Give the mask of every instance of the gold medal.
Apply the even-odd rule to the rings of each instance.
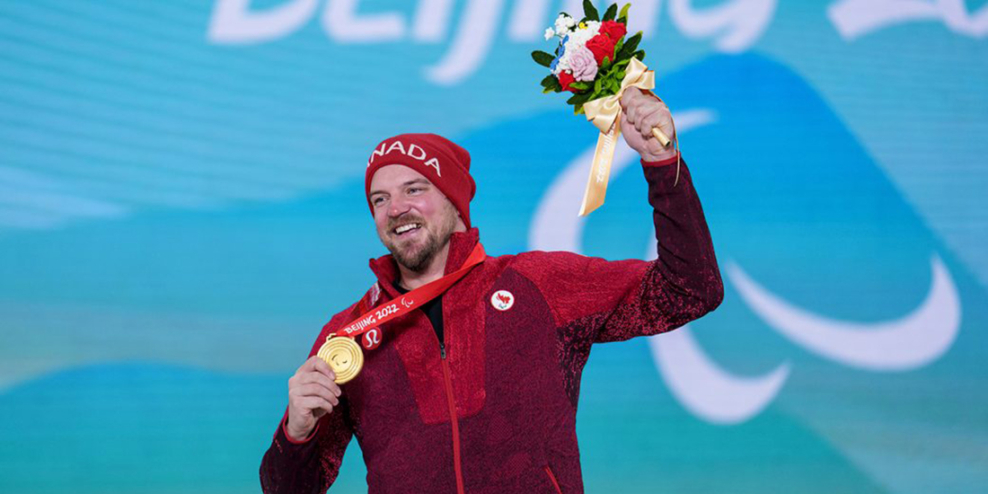
[[[332,368],[336,376],[335,383],[342,384],[348,382],[358,375],[363,365],[363,353],[359,346],[353,339],[346,337],[330,336],[316,354]]]

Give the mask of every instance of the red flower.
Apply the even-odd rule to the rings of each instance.
[[[599,34],[588,40],[585,46],[592,52],[598,65],[602,64],[604,58],[607,57],[613,62],[615,45],[616,41],[604,34]]]
[[[575,93],[579,90],[570,87],[570,84],[574,83],[575,79],[573,75],[565,71],[561,71],[557,77],[563,90],[571,91],[571,92]]]
[[[616,43],[620,38],[626,35],[627,31],[626,27],[623,23],[612,21],[603,21],[598,32],[605,34],[609,37]]]

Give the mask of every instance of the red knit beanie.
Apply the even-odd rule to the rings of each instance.
[[[411,168],[423,175],[438,188],[451,202],[458,211],[466,227],[470,228],[469,204],[475,193],[475,183],[469,173],[470,155],[465,149],[447,139],[435,134],[403,134],[386,139],[379,144],[371,155],[367,166],[365,180],[365,192],[372,214],[374,210],[369,197],[372,178],[378,169],[384,166],[398,164]]]

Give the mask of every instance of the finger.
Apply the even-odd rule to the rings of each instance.
[[[633,93],[629,96],[627,90],[622,96],[622,102],[627,104],[622,107],[628,120],[633,123],[639,119],[642,111],[642,105],[645,101],[643,97],[639,93],[636,97]],[[638,92],[637,88],[629,88],[634,90]]]
[[[657,127],[662,120],[665,109],[661,107],[656,107],[653,111],[647,115],[642,115],[642,118],[638,121],[638,125],[635,127],[642,135],[642,137],[648,138],[652,136],[652,128]]]
[[[315,370],[323,374],[332,380],[336,379],[335,373],[329,365],[325,361],[318,357],[314,357],[316,358],[314,371]]]
[[[662,108],[654,105],[648,104],[650,105],[644,105],[637,115],[637,119],[634,123],[635,129],[645,137],[649,129],[647,126],[646,120],[653,117],[656,114],[662,111]]]
[[[645,95],[642,95],[636,103],[637,105],[637,109],[635,113],[636,117],[635,123],[640,127],[643,119],[657,111],[662,111],[668,109],[662,101],[657,98]]]
[[[631,106],[638,97],[642,95],[641,91],[637,88],[632,86],[624,90],[620,100],[622,107],[626,107]]]
[[[668,129],[672,128],[671,121],[671,117],[669,113],[663,109],[643,119],[642,131],[645,136],[652,136],[652,129],[657,128],[668,136],[671,132]]]
[[[318,362],[322,360],[321,358],[316,355],[313,355],[306,360],[297,370],[296,375],[299,375],[305,372],[312,371],[317,369]]]
[[[638,110],[638,106],[633,104],[628,107],[625,111],[626,120],[633,126],[637,121],[637,117],[636,115]]]
[[[317,383],[311,383],[298,386],[294,389],[292,394],[297,397],[302,398],[314,396],[320,397],[334,404],[338,404],[339,398],[329,389]]]
[[[319,396],[332,402],[338,402],[339,399],[333,391],[333,390],[318,383],[309,383],[296,386],[290,393],[290,395],[299,397],[312,396]]]
[[[647,90],[642,92],[642,95],[648,98],[653,98],[664,104],[664,102],[661,98],[651,91]]]
[[[646,121],[648,120],[661,111],[661,107],[650,105],[646,105],[639,115],[635,125],[636,130],[637,130],[645,136],[651,127],[647,127]]]
[[[309,372],[299,377],[298,384],[316,383],[321,385],[330,390],[335,396],[339,397],[342,393],[339,385],[335,383],[336,382],[320,372]]]
[[[315,396],[310,396],[299,399],[298,403],[301,409],[311,411],[318,409],[326,410],[326,413],[331,413],[335,406],[330,402],[323,398]]]

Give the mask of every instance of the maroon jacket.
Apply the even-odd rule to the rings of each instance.
[[[265,493],[323,493],[333,484],[351,434],[356,435],[365,460],[369,493],[581,493],[583,489],[575,424],[581,375],[593,343],[616,341],[669,331],[714,310],[723,298],[723,286],[701,206],[684,162],[676,187],[674,161],[644,164],[656,232],[660,232],[658,261],[608,261],[565,252],[532,252],[488,258],[442,295],[445,357],[429,320],[420,310],[384,325],[384,342],[378,349],[366,352],[362,374],[344,386],[340,406],[322,418],[309,438],[298,443],[286,436],[284,417],[260,466],[261,483]],[[478,229],[452,235],[446,273],[458,269],[478,241]],[[392,285],[398,271],[390,255],[370,261],[379,282],[381,303],[398,296]],[[333,317],[315,341],[312,356],[330,332],[351,321],[353,306]],[[500,289],[514,295],[514,305],[506,311],[494,309],[490,297]]]

